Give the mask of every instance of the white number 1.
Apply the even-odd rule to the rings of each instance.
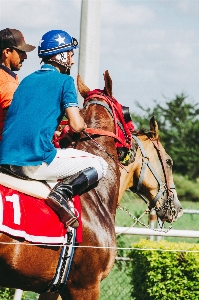
[[[14,223],[18,225],[20,225],[21,216],[20,205],[19,200],[19,196],[16,194],[11,195],[13,196],[8,196],[4,197],[7,199],[5,200],[13,203],[14,217]]]

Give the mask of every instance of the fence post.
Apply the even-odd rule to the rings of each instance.
[[[21,300],[23,292],[23,290],[17,289],[16,288],[13,300]]]
[[[158,218],[158,223],[157,228],[159,229],[164,228],[164,225],[162,221]],[[164,237],[160,235],[161,236],[157,236],[157,241],[163,240],[164,238]]]
[[[150,214],[149,215],[149,228],[152,229],[156,228],[156,224],[157,218],[156,212],[155,210],[151,210]],[[154,241],[154,236],[150,236],[149,239],[152,241]]]

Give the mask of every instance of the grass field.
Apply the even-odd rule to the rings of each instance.
[[[146,205],[143,200],[139,198],[131,192],[127,191],[124,196],[121,202],[122,206],[127,208],[131,213],[137,217],[141,215],[144,211],[146,209]],[[193,214],[183,214],[177,221],[172,224],[172,229],[181,230],[199,230],[199,215]],[[118,209],[116,216],[116,226],[132,226],[134,221],[129,215]],[[180,241],[182,242],[195,243],[199,242],[197,238],[193,238],[171,237],[164,237],[166,240],[174,242]],[[138,241],[140,238],[140,236],[133,236],[135,235],[128,236],[124,235],[119,239],[123,241],[126,246]],[[199,202],[182,201],[184,202],[181,202],[183,209],[190,209],[199,210]],[[148,215],[144,215],[145,216],[141,219],[147,226],[148,222]],[[165,223],[165,228],[168,228],[170,224]],[[136,223],[136,227],[144,227],[140,225],[138,225]]]

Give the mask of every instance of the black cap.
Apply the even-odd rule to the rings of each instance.
[[[19,30],[6,28],[0,31],[0,49],[2,50],[6,48],[15,48],[22,51],[28,52],[32,51],[37,47],[27,44],[26,43],[23,35]]]

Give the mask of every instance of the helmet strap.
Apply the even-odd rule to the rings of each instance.
[[[49,61],[56,62],[56,63],[65,67],[65,71],[64,73],[68,75],[70,75],[70,68],[71,70],[70,62],[70,58],[68,50],[67,52],[62,52],[55,55],[50,58]],[[67,58],[66,56],[67,54]]]
[[[65,72],[65,74],[70,75],[70,71],[71,67],[68,67]]]

